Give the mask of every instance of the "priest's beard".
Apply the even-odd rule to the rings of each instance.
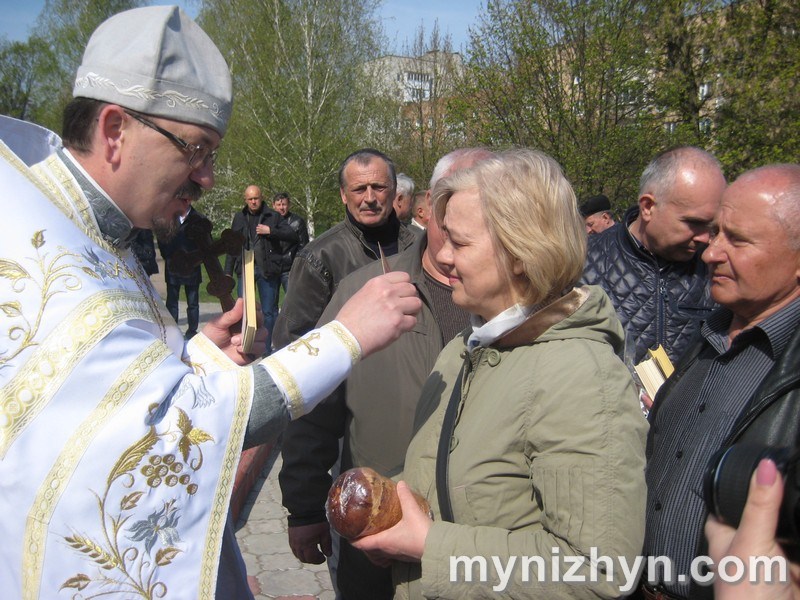
[[[180,226],[180,222],[177,217],[171,220],[163,217],[157,217],[152,220],[151,228],[155,236],[162,242],[170,242],[176,235]]]
[[[173,219],[169,219],[164,217],[154,217],[151,224],[151,228],[156,237],[162,241],[167,242],[173,239],[177,234],[181,223],[178,216]],[[193,181],[189,181],[176,191],[175,198],[181,198],[188,199],[193,202],[200,198],[202,191],[200,185]]]

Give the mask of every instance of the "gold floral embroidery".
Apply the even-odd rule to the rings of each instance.
[[[41,597],[39,589],[47,540],[47,528],[54,511],[70,481],[70,475],[96,437],[138,388],[171,353],[170,349],[161,342],[157,341],[149,345],[114,382],[97,405],[71,436],[40,486],[28,516],[24,542],[27,550],[23,559],[23,599],[30,600]]]
[[[16,345],[3,350],[0,356],[0,369],[26,349],[37,344],[36,337],[42,322],[42,317],[47,304],[57,293],[80,289],[82,284],[76,271],[81,268],[76,264],[65,264],[66,260],[81,258],[77,254],[60,249],[52,259],[43,249],[45,242],[44,230],[38,230],[32,235],[30,242],[35,252],[35,257],[30,258],[38,273],[18,261],[0,258],[0,277],[9,280],[11,292],[22,293],[28,285],[38,287],[40,296],[38,307],[25,307],[27,314],[36,316],[31,320],[26,316],[19,301],[9,300],[0,304],[0,308],[6,317],[12,319],[11,324],[7,331],[8,339]],[[87,267],[82,268],[91,272],[93,276],[97,276]]]
[[[57,154],[53,154],[42,163],[34,166],[32,170],[39,177],[40,187],[45,189],[48,199],[93,242],[99,247],[114,255],[119,259],[116,270],[120,277],[132,280],[148,302],[152,312],[153,322],[159,325],[162,341],[166,344],[166,327],[164,319],[166,308],[157,296],[142,266],[130,250],[127,254],[133,267],[129,266],[120,249],[106,241],[100,233],[91,207],[73,176]]]
[[[79,291],[83,286],[82,278],[104,279],[120,279],[127,276],[118,259],[103,260],[91,247],[80,254],[58,247],[55,252],[48,252],[44,229],[33,233],[30,240],[35,253],[24,262],[0,258],[0,280],[7,280],[8,296],[34,290],[35,302],[25,306],[12,296],[0,304],[0,318],[8,319],[6,339],[11,343],[0,349],[0,369],[9,368],[13,360],[26,350],[33,349],[33,353],[0,391],[0,459],[28,423],[47,403],[58,386],[71,371],[71,365],[78,361],[116,325],[130,318],[150,319],[152,308],[144,296],[117,286],[87,297],[45,337],[41,331],[47,304],[59,293]]]
[[[149,599],[164,597],[168,591],[166,584],[156,578],[159,569],[169,566],[181,554],[180,520],[181,516],[177,496],[165,500],[160,507],[143,518],[136,514],[139,502],[149,488],[156,488],[163,484],[169,487],[183,487],[186,494],[194,495],[199,487],[192,481],[191,472],[199,471],[203,464],[202,444],[215,441],[210,434],[193,426],[191,419],[182,409],[176,408],[178,414],[177,427],[159,433],[153,425],[142,438],[132,445],[119,457],[108,476],[104,493],[95,495],[97,502],[103,539],[99,541],[77,531],[63,537],[67,545],[83,556],[84,560],[94,566],[93,575],[78,572],[62,583],[61,589],[74,589],[82,592],[92,587],[98,595],[110,587],[125,591],[126,595]],[[174,454],[153,452],[154,447],[162,439],[168,442],[177,439],[181,455],[180,460]],[[115,507],[110,500],[111,492],[119,486],[130,489]],[[159,405],[153,405],[150,412],[155,411]],[[154,557],[152,550],[158,546]]]

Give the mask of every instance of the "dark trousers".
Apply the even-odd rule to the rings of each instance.
[[[394,595],[394,591],[391,568],[379,567],[370,562],[364,553],[354,548],[346,540],[340,540],[339,557],[336,576],[338,589],[345,600],[391,600]]]
[[[187,304],[187,329],[186,336],[190,337],[196,333],[199,325],[199,285],[184,285]],[[172,284],[167,281],[167,294],[166,305],[168,310],[177,323],[179,314],[179,301],[181,284]]]

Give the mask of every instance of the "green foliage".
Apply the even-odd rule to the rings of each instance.
[[[249,184],[259,184],[267,197],[278,191],[287,191],[293,199],[293,209],[307,218],[311,230],[339,221],[343,215],[336,174],[343,158],[361,145],[365,136],[365,98],[369,92],[361,64],[378,55],[380,38],[374,34],[380,29],[374,18],[376,3],[372,0],[319,1],[315,0],[212,0],[205,3],[200,22],[228,57],[234,78],[236,106],[225,142],[224,158],[230,166],[230,171],[219,177],[227,187],[242,190]]]
[[[794,0],[762,0],[754,2],[733,2],[724,11],[726,39],[719,52],[719,70],[722,87],[720,105],[715,121],[715,151],[729,171],[729,175],[734,176],[747,169],[773,162],[798,162],[800,155],[800,5]]]
[[[469,142],[495,146],[532,146],[551,154],[562,164],[579,197],[602,192],[626,205],[635,197],[636,180],[653,149],[664,143],[665,135],[649,107],[652,101],[646,61],[645,6],[639,1],[569,0],[490,0],[480,26],[472,33],[468,64],[461,86],[461,98],[450,102],[451,117],[464,122]]]
[[[24,120],[35,120],[41,112],[45,97],[40,91],[42,87],[43,75],[54,66],[53,56],[42,39],[34,37],[25,42],[8,42],[0,39],[0,113]]]
[[[713,93],[717,68],[714,53],[719,33],[719,16],[723,0],[667,0],[656,3],[648,12],[649,32],[652,50],[649,55],[652,73],[653,99],[656,109],[663,117],[678,126],[676,133],[680,142],[702,146],[709,142],[700,123],[713,109]]]
[[[372,146],[384,151],[423,188],[438,158],[456,147],[481,144],[493,147],[532,146],[549,153],[562,164],[579,197],[604,192],[620,210],[634,201],[640,171],[654,154],[670,144],[689,143],[709,149],[719,157],[729,177],[766,162],[797,161],[800,148],[800,3],[788,0],[489,0],[471,31],[471,42],[461,64],[451,52],[451,40],[440,37],[437,23],[428,35],[421,26],[410,48],[404,48],[409,64],[376,59],[387,56],[382,28],[375,15],[379,0],[204,0],[198,20],[224,53],[231,67],[235,89],[234,113],[217,162],[216,185],[199,207],[222,230],[242,204],[242,190],[251,183],[260,185],[268,201],[275,192],[288,191],[294,207],[319,234],[344,216],[336,176],[342,158],[359,147]],[[115,12],[146,4],[145,0],[48,0],[27,42],[0,41],[0,111],[60,131],[62,109],[70,99],[74,74],[89,36],[99,23]],[[380,82],[397,81],[398,71],[422,59],[434,74],[428,97],[406,99]]]

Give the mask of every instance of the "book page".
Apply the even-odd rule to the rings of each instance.
[[[242,323],[242,342],[244,352],[249,353],[253,343],[257,326],[257,322],[255,302],[256,295],[255,284],[255,277],[254,254],[252,250],[243,249],[242,260],[242,295],[244,302],[244,307]]]

